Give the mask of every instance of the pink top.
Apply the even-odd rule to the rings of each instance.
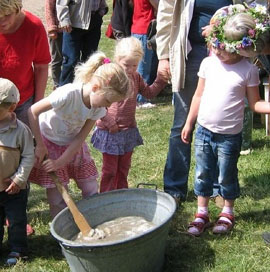
[[[223,64],[213,53],[212,56],[206,58],[202,61],[198,75],[201,78],[205,78],[205,88],[202,96],[197,120],[200,125],[215,133],[228,134],[235,134],[240,133],[243,127],[244,109],[244,99],[246,96],[247,87],[259,86],[259,76],[257,67],[244,58],[237,63],[233,64]]]
[[[145,83],[143,79],[139,73],[135,72],[131,80],[131,84],[133,91],[132,97],[128,98],[123,101],[114,103],[108,108],[106,116],[99,120],[98,120],[96,124],[98,128],[107,130],[111,127],[117,124],[120,130],[123,130],[128,128],[132,128],[137,126],[135,117],[136,107],[137,102],[136,100],[138,92],[147,98],[152,98],[155,96],[165,87],[167,83],[158,78],[154,82],[150,87]]]
[[[56,0],[45,0],[45,17],[47,26],[47,30],[48,32],[53,31],[58,31],[59,22],[57,18],[56,7]]]

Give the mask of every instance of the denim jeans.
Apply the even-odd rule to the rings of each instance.
[[[188,114],[192,98],[197,87],[198,77],[197,75],[202,59],[207,56],[207,49],[205,44],[194,44],[191,51],[188,56],[188,60],[186,63],[186,69],[185,88],[173,93],[174,117],[173,123],[169,140],[169,148],[163,176],[164,180],[164,191],[175,197],[181,198],[184,201],[187,195],[188,183],[188,179],[190,166],[191,144],[186,144],[182,142],[180,135]]]
[[[13,194],[9,195],[4,191],[0,192],[0,238],[1,244],[3,240],[5,219],[7,218],[9,222],[8,233],[8,243],[11,251],[22,253],[27,255],[28,251],[27,238],[26,230],[27,218],[26,212],[27,200],[27,189],[23,189],[17,194]]]
[[[85,29],[73,28],[70,33],[64,32],[63,35],[62,54],[63,58],[62,65],[62,69],[60,79],[60,86],[64,85],[73,81],[74,77],[74,69],[78,62],[85,62],[90,55],[98,49],[99,39],[100,41],[101,33],[102,17],[97,13],[91,15],[91,22],[89,27],[86,31]]]
[[[28,114],[28,110],[34,103],[34,97],[32,97],[30,98],[22,104],[16,107],[15,112],[18,119],[23,122],[28,126],[31,126],[29,125]]]
[[[142,44],[144,55],[138,66],[137,70],[139,74],[143,77],[144,81],[149,85],[151,85],[155,79],[156,77],[158,62],[157,56],[155,51],[147,48],[147,35],[145,34],[136,34],[132,33],[132,36],[140,40]],[[140,94],[138,94],[137,97],[137,102],[144,103],[145,103],[149,100]]]
[[[219,187],[219,193],[224,199],[233,200],[240,196],[240,192],[238,178],[238,171],[237,164],[241,149],[242,133],[234,134],[235,135],[214,133],[203,127],[198,125],[196,132],[195,141],[196,171],[195,176],[194,191],[196,195],[210,197],[213,193],[213,185],[218,179]]]

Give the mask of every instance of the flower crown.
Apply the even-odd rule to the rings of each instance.
[[[224,9],[211,19],[211,23],[213,26],[212,30],[210,34],[206,39],[207,42],[211,44],[214,48],[218,48],[226,51],[232,53],[238,53],[238,54],[244,50],[250,49],[253,51],[257,50],[256,46],[259,38],[261,39],[264,33],[270,30],[270,18],[268,13],[266,7],[254,3],[249,6],[244,3],[243,5],[239,4],[235,5],[230,5],[226,10]],[[250,15],[254,18],[255,25],[255,29],[249,29],[247,34],[239,40],[233,41],[226,39],[224,31],[224,27],[228,19],[234,15],[240,13],[246,13]]]

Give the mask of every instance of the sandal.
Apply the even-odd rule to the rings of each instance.
[[[213,228],[213,233],[216,234],[226,234],[231,231],[234,226],[235,222],[235,217],[233,215],[226,213],[221,213],[220,212],[219,217],[215,224]],[[229,219],[231,221],[229,222],[221,219],[219,218],[224,217]]]
[[[14,252],[10,252],[10,253],[7,258],[6,263],[7,265],[11,266],[16,265],[19,260],[27,260],[28,258],[28,256],[24,255],[20,254],[22,253]]]
[[[204,232],[206,228],[210,227],[211,225],[209,218],[209,216],[203,214],[197,213],[196,215],[195,213],[195,218],[200,218],[204,220],[204,222],[198,222],[194,221],[189,224],[187,232],[192,235],[197,237],[198,236],[199,236]]]

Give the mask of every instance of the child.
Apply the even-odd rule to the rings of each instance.
[[[76,82],[62,86],[45,98],[32,106],[29,111],[29,118],[31,127],[37,143],[35,153],[36,159],[36,163],[31,173],[29,180],[46,188],[50,211],[52,218],[65,207],[65,203],[48,173],[54,171],[66,188],[70,178],[73,178],[82,192],[84,198],[97,193],[97,170],[86,143],[85,140],[94,125],[96,120],[103,117],[106,113],[105,107],[109,107],[114,102],[123,100],[126,96],[129,84],[128,79],[124,71],[118,64],[108,63],[106,56],[102,52],[94,54],[84,63],[77,66],[75,76]]]
[[[246,95],[252,110],[261,113],[270,113],[270,103],[260,100],[258,87],[259,83],[258,69],[244,57],[239,55],[239,49],[246,50],[246,53],[256,50],[257,42],[261,40],[263,33],[269,29],[268,24],[269,20],[268,15],[251,8],[243,7],[239,9],[232,6],[230,12],[219,17],[208,40],[211,44],[213,55],[204,59],[198,73],[199,79],[196,91],[193,97],[189,114],[181,135],[183,142],[187,143],[191,141],[192,128],[197,118],[197,128],[195,140],[196,169],[194,191],[198,198],[198,210],[195,216],[195,220],[188,226],[188,233],[198,236],[210,225],[208,210],[208,203],[213,191],[213,184],[217,179],[220,185],[219,194],[225,199],[225,205],[218,219],[213,228],[213,233],[218,234],[228,233],[233,227],[235,222],[234,213],[234,201],[240,194],[239,188],[237,162],[239,157],[241,147],[244,110],[244,99]],[[260,23],[265,28],[260,32]],[[255,22],[253,13],[259,19]]]
[[[20,258],[26,259],[28,252],[26,228],[27,217],[26,213],[27,199],[27,180],[34,163],[34,151],[33,138],[30,129],[24,123],[17,119],[14,111],[20,99],[19,91],[13,83],[7,79],[0,78],[0,170],[0,228],[0,240],[2,245],[4,230],[4,224],[7,217],[9,222],[8,231],[8,243],[11,251],[6,262],[9,265],[15,265]]]
[[[143,52],[141,42],[134,37],[122,38],[117,44],[115,51],[115,61],[121,65],[128,75],[132,88],[132,92],[131,96],[122,101],[112,104],[105,117],[97,121],[97,128],[94,132],[91,141],[94,147],[101,151],[103,155],[103,160],[102,173],[100,187],[100,192],[110,191],[115,189],[128,188],[127,176],[131,165],[131,156],[135,147],[144,144],[138,130],[135,119],[136,103],[137,94],[140,93],[147,98],[151,98],[158,94],[163,89],[167,82],[159,78],[150,86],[145,83],[140,75],[136,71],[139,62],[143,56]]]

